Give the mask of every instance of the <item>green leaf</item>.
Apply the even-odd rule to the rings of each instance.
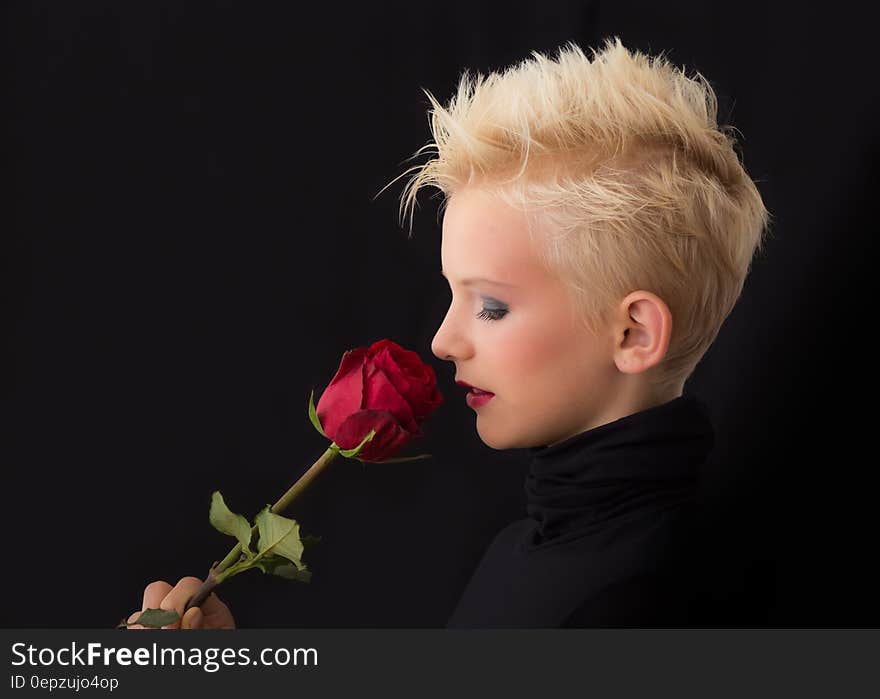
[[[311,581],[311,572],[305,568],[299,569],[293,564],[286,564],[277,567],[272,572],[274,574],[287,579],[294,580],[307,583]]]
[[[353,458],[357,456],[364,445],[368,442],[372,440],[376,433],[375,430],[371,430],[360,444],[352,449],[344,450],[340,448],[334,443],[331,448],[335,447],[335,451],[346,458]]]
[[[209,515],[210,524],[223,533],[236,538],[241,543],[242,551],[248,559],[254,555],[249,548],[252,527],[244,516],[231,512],[226,505],[222,495],[219,491],[213,491]]]
[[[175,610],[166,610],[150,608],[143,611],[141,615],[134,621],[130,624],[136,624],[154,628],[157,628],[171,624],[175,622],[180,618],[178,614]]]
[[[280,556],[269,555],[258,560],[254,563],[254,567],[260,568],[264,573],[272,574],[289,579],[296,580],[303,582],[309,582],[311,578],[311,572],[304,567],[301,569],[292,564],[286,559]]]
[[[314,390],[313,388],[310,395],[308,411],[310,420],[317,431],[326,438],[327,436],[324,431],[317,415],[313,399],[314,394]]]
[[[270,554],[280,555],[291,561],[300,569],[304,568],[301,558],[303,553],[304,547],[299,534],[299,524],[294,520],[272,513],[268,504],[255,518],[259,531],[259,540],[258,549],[260,557]]]

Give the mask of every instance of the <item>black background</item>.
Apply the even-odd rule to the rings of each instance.
[[[742,131],[741,154],[776,221],[764,253],[756,260],[740,301],[685,388],[710,404],[718,442],[704,473],[713,555],[706,563],[716,608],[712,626],[880,626],[875,590],[876,394],[874,267],[877,88],[866,19],[844,5],[591,2],[318,3],[6,2],[3,161],[11,171],[2,228],[3,289],[2,444],[4,536],[3,627],[109,627],[137,608],[147,581],[204,574],[232,543],[207,523],[210,492],[219,488],[232,508],[249,516],[280,495],[327,445],[306,419],[307,396],[330,382],[343,351],[387,337],[415,350],[435,367],[446,402],[427,425],[427,438],[402,454],[433,453],[430,460],[381,466],[336,461],[294,510],[305,531],[324,537],[307,558],[315,578],[307,586],[248,571],[219,588],[241,627],[442,627],[481,553],[499,527],[524,513],[525,453],[493,451],[480,441],[462,391],[453,385],[454,367],[433,357],[429,346],[450,298],[439,268],[438,198],[422,193],[411,240],[396,218],[403,179],[374,198],[429,138],[426,88],[445,103],[464,68],[485,73],[574,40],[587,49],[616,34],[628,48],[659,53],[706,75],[719,95],[720,119]]]

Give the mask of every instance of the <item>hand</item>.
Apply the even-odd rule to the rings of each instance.
[[[203,581],[191,575],[180,579],[173,588],[169,583],[159,580],[151,582],[144,588],[142,609],[131,614],[126,620],[129,624],[139,617],[142,612],[149,608],[160,608],[166,610],[175,610],[181,618],[172,624],[161,627],[163,629],[235,629],[235,621],[229,609],[213,591],[200,607],[192,607],[183,615],[183,608],[187,601],[199,591]],[[136,630],[152,628],[141,625],[133,624],[126,628]]]

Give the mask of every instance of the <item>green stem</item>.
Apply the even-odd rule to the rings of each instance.
[[[275,514],[280,514],[289,507],[296,497],[302,493],[327,464],[339,454],[332,445],[318,459],[279,499],[269,510]],[[227,576],[222,574],[239,560],[242,552],[241,544],[238,543],[219,564],[215,561],[201,587],[193,597],[185,604],[184,613],[192,607],[201,605],[215,587],[221,583]],[[251,531],[251,537],[258,532],[258,527],[254,525]]]

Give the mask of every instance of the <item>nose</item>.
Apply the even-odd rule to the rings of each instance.
[[[433,354],[441,360],[454,361],[466,358],[472,353],[472,346],[456,323],[456,319],[453,310],[453,305],[450,305],[445,317],[432,340],[431,347]]]

